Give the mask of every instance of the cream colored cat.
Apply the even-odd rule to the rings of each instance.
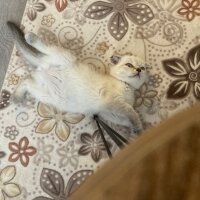
[[[88,116],[98,115],[101,118],[115,123],[129,126],[131,125],[135,132],[142,132],[142,124],[137,112],[133,108],[132,106],[134,102],[134,91],[139,88],[144,82],[146,78],[146,74],[145,63],[138,58],[131,56],[125,56],[121,57],[117,56],[112,56],[111,59],[114,65],[110,70],[109,74],[102,73],[82,63],[78,62],[74,56],[63,48],[47,45],[34,34],[30,33],[24,36],[22,32],[15,24],[8,22],[8,26],[11,30],[13,36],[16,41],[17,46],[23,56],[29,63],[32,67],[31,74],[24,80],[20,84],[15,91],[13,97],[14,101],[18,102],[22,101],[27,93],[29,93],[38,100],[46,104],[50,104],[60,110],[73,113],[81,113]]]

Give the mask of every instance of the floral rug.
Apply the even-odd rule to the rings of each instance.
[[[25,32],[33,31],[48,43],[62,46],[76,54],[79,60],[105,71],[110,65],[109,59],[114,53],[121,54],[134,54],[144,59],[149,65],[149,79],[136,93],[136,98],[134,106],[139,112],[145,128],[153,126],[177,112],[194,104],[200,97],[200,0],[104,0],[100,1],[88,0],[28,0],[21,26]],[[27,100],[23,105],[12,105],[9,100],[12,93],[27,72],[27,67],[14,48],[0,98],[0,150],[6,153],[0,153],[0,200],[8,199],[19,200],[64,200],[78,188],[81,183],[104,163],[108,158],[106,151],[95,123],[84,116],[67,113],[61,113],[53,108],[31,99]],[[112,125],[127,139],[132,136],[126,128]],[[108,143],[113,153],[119,150],[107,136]]]

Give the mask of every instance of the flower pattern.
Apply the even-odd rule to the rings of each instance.
[[[126,17],[128,17],[130,21],[138,25],[142,25],[146,23],[147,23],[154,18],[154,15],[151,9],[148,5],[141,3],[133,3],[132,1],[120,0],[107,0],[111,3],[100,1],[98,1],[91,4],[86,11],[85,14],[86,17],[92,19],[96,20],[100,20],[106,17],[112,13],[112,15],[108,23],[108,29],[110,33],[116,40],[120,40],[124,37],[128,30],[128,21]]]
[[[30,20],[33,21],[35,20],[37,16],[37,12],[41,12],[45,10],[46,8],[46,6],[44,4],[39,2],[39,0],[31,0],[29,1],[28,2],[27,15]]]
[[[60,147],[62,148],[57,149],[57,153],[61,158],[59,162],[60,167],[67,167],[69,165],[74,166],[72,167],[77,168],[78,166],[78,151],[79,150],[75,149],[75,145],[73,141],[69,142],[66,146]]]
[[[144,83],[140,89],[135,91],[135,100],[136,98],[134,105],[136,107],[140,107],[138,106],[144,105],[146,107],[152,107],[154,100],[157,95],[157,91],[153,90],[150,90],[147,85],[146,82],[145,85]]]
[[[7,126],[5,129],[4,135],[5,137],[10,139],[13,140],[17,137],[16,136],[20,135],[19,134],[19,132],[16,127],[17,126],[11,125],[13,126]]]
[[[24,137],[20,139],[19,143],[17,143],[13,142],[9,143],[9,148],[12,153],[10,154],[9,159],[10,162],[15,162],[20,159],[21,164],[25,167],[27,167],[29,163],[29,157],[35,155],[37,151],[35,147],[31,146],[29,146],[29,141],[27,137]]]
[[[195,104],[199,99],[193,94],[198,82],[195,77],[198,72],[189,67],[198,64],[199,54],[195,57],[189,56],[190,51],[200,44],[200,37],[198,20],[200,19],[195,13],[193,20],[188,21],[186,13],[181,14],[177,11],[184,7],[188,13],[188,7],[183,6],[182,0],[175,1],[171,0],[115,0],[75,0],[57,1],[62,3],[57,5],[55,0],[28,0],[23,19],[22,30],[26,32],[32,31],[40,37],[49,46],[54,45],[63,47],[75,54],[78,60],[104,73],[108,73],[111,66],[109,57],[116,53],[122,56],[133,54],[142,58],[147,62],[148,78],[146,84],[136,91],[138,107],[134,107],[140,115],[145,129],[152,127],[176,113]],[[0,172],[11,164],[16,167],[17,174],[10,182],[0,181],[0,187],[1,199],[24,200],[30,199],[41,200],[60,200],[67,199],[82,183],[84,179],[109,159],[99,136],[95,144],[93,137],[97,127],[94,121],[87,117],[79,123],[72,123],[64,120],[66,114],[50,108],[47,113],[39,112],[39,103],[35,100],[26,98],[23,104],[17,105],[12,102],[12,93],[15,87],[28,72],[19,52],[14,51],[9,64],[3,87],[0,94]],[[9,161],[10,155],[14,153],[12,160],[19,155],[16,145],[12,147],[16,149],[15,153],[9,147],[10,142],[19,145],[19,140],[27,136],[29,143],[27,147],[33,146],[38,151],[32,156],[21,150],[21,155],[27,160],[22,154],[26,154],[30,159],[26,168],[21,164],[20,156],[16,162]],[[168,97],[167,92],[177,80],[185,80],[190,86],[188,94],[184,97]],[[139,18],[143,19],[146,15],[141,8],[139,16],[132,19],[127,15],[127,8],[136,8],[137,4],[148,6],[154,16],[146,23],[142,24],[138,23]],[[111,127],[128,139],[133,136],[136,140],[135,135],[127,128],[111,124]],[[187,76],[176,76],[172,75],[177,68],[183,71],[187,69]],[[44,16],[52,15],[55,21],[51,26],[47,21],[42,23]],[[165,60],[173,60],[168,73],[163,67]],[[94,2],[97,6],[97,2],[110,4],[108,7],[90,7]],[[184,63],[185,69],[174,63],[176,58]],[[14,182],[18,184],[20,190],[5,185]],[[118,153],[119,149],[113,144],[111,150],[113,155]],[[56,128],[63,124],[60,133],[63,139],[59,139]],[[43,129],[38,125],[44,120],[52,123],[52,130],[50,130],[51,123],[43,123]],[[83,140],[80,136],[87,133],[90,139]],[[195,3],[193,0],[188,0],[193,8]],[[188,80],[190,72],[195,72],[190,76],[194,81]],[[117,17],[126,21],[124,22],[116,21]],[[117,38],[117,32],[121,34],[122,39]],[[120,4],[125,6],[119,12]],[[65,132],[66,127],[70,128],[69,133]],[[36,134],[36,129],[42,131]],[[125,24],[128,30],[124,31]],[[117,28],[122,22],[122,27]],[[188,63],[188,56],[191,63]],[[101,15],[104,11],[105,16]],[[88,11],[89,15],[85,16]],[[16,193],[20,193],[17,197]],[[55,117],[59,113],[61,114]]]
[[[41,24],[44,25],[48,26],[46,27],[50,27],[54,24],[52,23],[55,23],[55,18],[51,15],[47,15],[43,16]]]
[[[0,95],[0,110],[1,110],[8,107],[10,105],[10,101],[11,93],[7,90],[2,90],[1,94]]]
[[[38,109],[38,113],[41,117],[46,118],[39,122],[39,123],[36,128],[36,132],[42,134],[46,134],[51,132],[54,128],[55,126],[55,132],[58,137],[61,141],[66,141],[70,134],[70,128],[68,124],[68,123],[73,124],[79,123],[84,117],[84,116],[80,114],[64,113],[61,112],[50,106],[40,103],[39,102]]]
[[[55,0],[55,5],[58,11],[61,12],[67,7],[68,3],[68,1],[66,0]]]
[[[70,19],[74,18],[78,24],[83,25],[84,25],[86,21],[86,17],[84,16],[83,5],[86,2],[84,1],[73,1],[75,2],[71,2],[68,6],[63,14],[64,19]]]
[[[45,167],[42,171],[41,177],[40,180],[40,185],[44,192],[50,196],[51,198],[46,197],[42,196],[34,198],[33,200],[64,200],[68,198],[80,185],[83,181],[84,182],[87,177],[92,175],[92,171],[90,170],[82,170],[75,173],[70,178],[66,188],[65,187],[64,179],[60,173],[54,170],[46,168]]]
[[[196,16],[200,16],[200,1],[198,0],[182,0],[182,5],[183,7],[178,10],[178,13],[181,15],[186,16],[186,17],[188,21],[192,21],[195,17]]]
[[[96,46],[96,52],[103,55],[104,54],[108,51],[109,47],[107,43],[105,42],[100,42],[102,43],[98,43]]]
[[[163,61],[163,65],[166,72],[171,76],[177,78],[176,80],[171,83],[167,92],[167,97],[171,99],[181,99],[186,97],[189,93],[192,87],[194,96],[199,100],[200,98],[200,45],[198,45],[190,50],[187,55],[186,62],[185,61],[178,58],[169,59]]]
[[[136,27],[136,38],[143,39],[145,39],[157,45],[164,46],[172,45],[178,43],[183,40],[184,34],[184,29],[181,23],[183,21],[182,16],[179,15],[177,11],[181,6],[181,5],[180,1],[168,0],[163,0],[155,1],[147,0],[154,8],[154,19],[145,25]],[[158,41],[157,39],[157,35],[162,35]]]
[[[53,151],[54,147],[54,146],[50,144],[47,145],[46,143],[45,145],[45,141],[41,139],[39,139],[37,145],[37,153],[34,158],[34,162],[37,166],[38,165],[42,162],[45,162],[46,163],[51,161],[51,158],[50,153]]]
[[[103,153],[104,151],[105,153],[106,149],[99,132],[97,131],[95,131],[93,135],[86,133],[81,134],[81,139],[80,137],[82,144],[83,142],[83,146],[81,146],[79,150],[79,154],[84,156],[90,154],[91,154],[92,159],[96,162],[100,161],[102,159]],[[109,147],[111,147],[111,143],[107,141]]]
[[[150,75],[149,78],[149,82],[148,83],[149,85],[154,87],[155,88],[159,87],[160,85],[163,81],[163,80],[160,76],[159,74],[153,74],[155,75]]]
[[[11,74],[11,75],[8,80],[8,85],[17,85],[19,82],[20,77],[15,74]]]
[[[21,191],[19,185],[13,182],[11,182],[14,178],[16,174],[16,168],[13,166],[7,166],[1,170],[0,173],[0,200],[4,200],[8,198],[7,197],[10,199],[11,198],[19,196],[21,193]]]

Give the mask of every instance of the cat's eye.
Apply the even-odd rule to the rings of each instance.
[[[125,65],[131,68],[135,68],[134,67],[131,63],[126,63]]]

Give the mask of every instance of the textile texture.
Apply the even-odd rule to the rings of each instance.
[[[110,65],[110,57],[114,54],[133,54],[145,60],[148,65],[149,76],[147,82],[137,91],[134,106],[140,114],[143,124],[146,129],[157,124],[175,113],[192,105],[200,99],[200,0],[103,0],[99,1],[89,0],[28,0],[22,22],[21,27],[25,32],[33,32],[40,36],[47,43],[61,46],[73,52],[79,60],[102,70],[106,70]],[[31,98],[21,105],[13,105],[9,100],[13,91],[28,72],[26,64],[19,55],[15,47],[13,52],[0,96],[0,150],[7,154],[0,153],[0,190],[0,200],[8,199],[19,200],[64,200],[78,188],[86,178],[92,174],[108,160],[106,150],[94,121],[84,116],[78,114],[62,113],[51,107],[43,104]],[[118,132],[128,139],[133,137],[128,129],[111,124]],[[118,149],[111,139],[106,135],[107,140],[112,152],[116,153]]]

